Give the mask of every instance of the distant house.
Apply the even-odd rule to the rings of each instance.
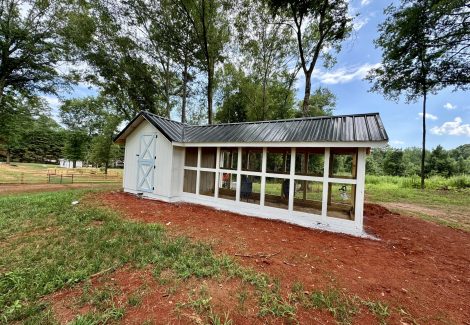
[[[193,126],[169,120],[144,111],[130,122],[114,140],[125,145],[123,187],[126,192],[140,194],[145,197],[170,202],[191,202],[248,215],[282,220],[304,226],[358,235],[363,235],[363,211],[366,156],[371,148],[387,145],[388,137],[378,113],[294,119],[287,120]]]
[[[59,158],[59,163],[60,167],[67,168],[74,168],[73,165],[73,161],[72,161],[65,159],[61,158],[60,160]],[[81,161],[76,161],[76,165],[75,168],[82,168],[83,166],[83,162]]]

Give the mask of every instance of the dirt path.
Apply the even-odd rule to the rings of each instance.
[[[426,207],[420,205],[408,203],[387,202],[385,203],[381,203],[381,205],[392,211],[397,212],[403,214],[408,214],[415,215],[423,217],[430,217],[438,222],[451,225],[451,226],[463,229],[470,231],[470,211],[461,210],[454,208]]]
[[[290,288],[295,281],[301,281],[307,289],[324,289],[334,286],[365,299],[385,301],[395,309],[390,323],[399,323],[405,319],[409,322],[411,317],[420,324],[465,323],[470,319],[470,266],[470,233],[438,225],[419,219],[399,215],[377,205],[367,204],[365,208],[365,227],[367,232],[381,239],[376,241],[303,228],[280,222],[248,217],[191,204],[170,204],[157,201],[141,199],[124,193],[115,192],[103,194],[102,199],[106,205],[122,211],[129,218],[141,222],[165,224],[172,233],[187,235],[192,238],[211,242],[217,252],[234,256],[244,265],[251,266],[280,279],[284,288]],[[235,256],[240,254],[254,255],[260,252],[278,254],[267,259]],[[398,310],[404,311],[400,316]]]
[[[111,189],[116,188],[116,189],[122,186],[119,184],[82,183],[78,184],[0,184],[0,195],[10,194],[13,193],[32,192],[55,191],[59,190],[74,189],[87,188],[85,189],[96,188],[107,188]]]

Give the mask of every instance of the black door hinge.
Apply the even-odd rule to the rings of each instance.
[[[156,167],[154,164],[153,168],[155,169]]]
[[[154,187],[152,187],[152,190],[154,190]]]

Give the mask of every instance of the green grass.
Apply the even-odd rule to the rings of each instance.
[[[9,165],[2,163],[0,166],[0,184],[23,184],[48,183],[49,179],[48,174],[58,174],[50,177],[50,183],[60,183],[60,174],[69,175],[73,174],[74,176],[73,183],[98,183],[121,182],[123,169],[108,169],[108,176],[105,178],[103,171],[97,168],[82,168],[70,169],[62,168],[57,165],[29,163],[16,163],[14,162]],[[71,183],[72,181],[71,177],[63,177],[62,183]]]
[[[131,294],[124,305],[115,305],[116,298],[122,294],[117,288],[105,286],[95,289],[89,285],[90,276],[105,270],[113,270],[125,265],[138,268],[150,265],[156,278],[172,292],[176,289],[168,285],[192,278],[234,278],[242,282],[245,291],[237,298],[241,307],[252,293],[257,302],[260,317],[269,316],[295,322],[297,307],[291,296],[285,297],[281,291],[281,284],[263,273],[241,266],[228,256],[215,256],[210,245],[200,242],[193,242],[184,237],[168,236],[162,225],[137,223],[122,219],[118,213],[83,198],[92,191],[68,190],[66,191],[0,196],[0,243],[2,251],[9,253],[0,255],[0,323],[9,323],[17,321],[27,324],[56,324],[51,309],[44,297],[60,289],[82,283],[83,291],[79,299],[79,304],[92,306],[91,312],[74,318],[73,324],[102,324],[119,320],[125,313],[125,307],[141,305],[141,296]],[[329,310],[339,323],[347,323],[357,312],[357,306],[350,303],[352,298],[343,293],[337,296],[327,292],[309,296],[305,308],[319,308]],[[198,291],[191,293],[187,302],[181,304],[181,308],[189,308],[200,314],[206,322],[216,324],[232,324],[229,315],[218,315],[213,312],[212,299],[207,290],[202,287]],[[80,200],[80,204],[71,206],[73,200]],[[248,293],[247,287],[254,289]]]
[[[114,269],[126,264],[142,267],[151,263],[154,267],[154,273],[158,277],[161,272],[170,269],[179,279],[212,277],[224,275],[231,277],[237,277],[253,285],[258,289],[261,304],[265,310],[282,308],[283,300],[278,291],[272,291],[268,284],[272,282],[267,276],[242,267],[226,256],[215,256],[210,246],[203,243],[194,243],[183,237],[168,237],[162,226],[154,224],[141,224],[123,220],[116,213],[105,208],[84,203],[72,207],[71,202],[75,200],[82,200],[87,191],[62,191],[45,193],[12,195],[0,197],[0,240],[2,244],[2,250],[10,253],[0,255],[0,320],[5,323],[20,320],[25,322],[50,314],[48,306],[40,298],[66,286],[72,286],[87,279],[93,274],[110,268]],[[77,318],[76,324],[93,324],[109,318],[117,318],[116,307],[104,304],[106,308],[99,308],[100,316],[87,315]],[[110,300],[110,292],[104,291],[99,293],[91,293],[88,302],[100,307],[100,302]],[[276,299],[274,306],[272,300],[262,301],[266,294]],[[285,313],[273,311],[277,316]]]
[[[412,184],[419,184],[419,179],[411,177],[371,176],[366,176],[366,200],[373,203],[384,204],[390,203],[391,205],[402,204],[406,204],[401,208],[395,208],[396,212],[414,216],[443,225],[464,230],[470,230],[470,193],[470,187],[464,187],[454,185],[456,184],[466,184],[468,176],[461,176],[448,179],[440,177],[433,177],[426,180],[426,190],[421,190]]]

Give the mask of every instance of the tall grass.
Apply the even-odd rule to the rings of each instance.
[[[433,176],[426,179],[425,183],[426,189],[459,189],[470,188],[470,175],[460,175],[447,178],[440,176]],[[381,185],[392,184],[400,188],[420,188],[420,177],[418,176],[405,177],[393,176],[383,176],[367,175],[366,178],[366,184]]]

